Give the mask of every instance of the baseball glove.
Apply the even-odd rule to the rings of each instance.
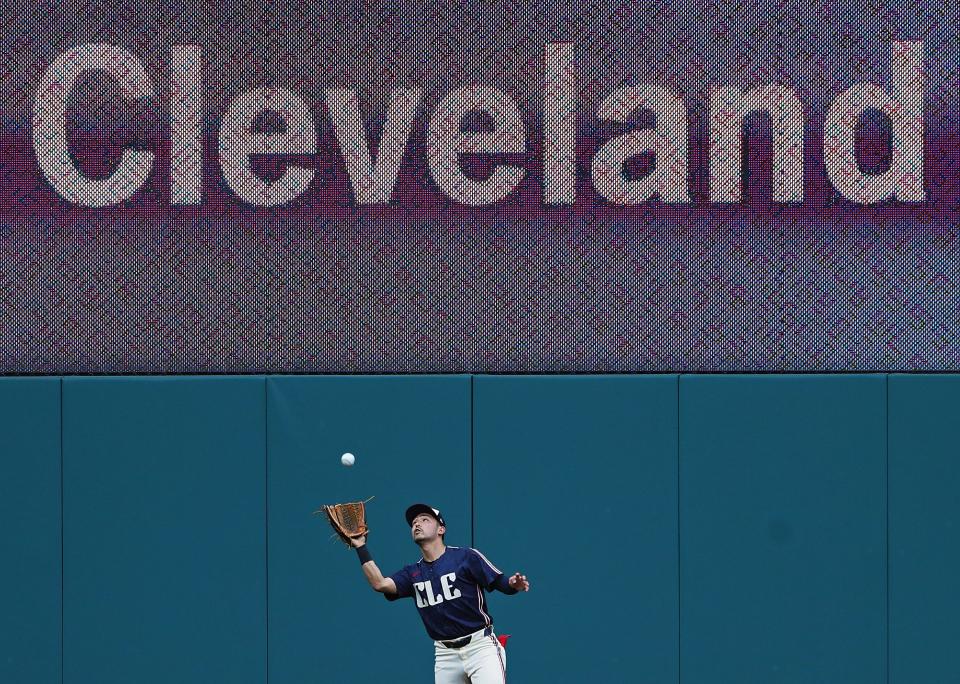
[[[329,523],[335,532],[348,548],[352,546],[351,539],[367,536],[369,532],[365,519],[365,502],[353,502],[331,505],[325,505],[313,514],[325,514]]]

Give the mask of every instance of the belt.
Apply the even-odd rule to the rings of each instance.
[[[448,641],[440,641],[441,644],[448,648],[458,649],[470,644],[474,637],[481,636],[479,631],[475,633],[459,639]],[[482,635],[484,637],[488,636],[492,634],[492,626],[483,629]]]

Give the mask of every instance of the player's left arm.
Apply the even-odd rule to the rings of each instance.
[[[525,575],[518,572],[508,578],[503,574],[498,575],[489,588],[496,589],[504,593],[510,595],[523,591],[529,591],[530,584]]]
[[[476,582],[490,590],[495,589],[506,594],[513,594],[523,591],[529,591],[530,583],[525,575],[518,572],[508,578],[481,553],[475,549],[471,549],[468,567]]]

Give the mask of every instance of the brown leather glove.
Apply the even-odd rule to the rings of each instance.
[[[325,513],[329,523],[336,533],[348,548],[352,548],[351,539],[369,535],[369,529],[365,520],[365,502],[353,502],[331,505],[325,505],[314,514]]]

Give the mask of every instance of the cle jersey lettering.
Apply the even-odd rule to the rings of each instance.
[[[444,602],[444,600],[454,600],[462,595],[459,589],[450,585],[456,580],[455,573],[449,573],[444,575],[440,578],[440,582],[443,594],[435,595],[433,587],[432,581],[425,581],[417,582],[413,584],[417,607],[422,608],[429,606],[434,606]]]

